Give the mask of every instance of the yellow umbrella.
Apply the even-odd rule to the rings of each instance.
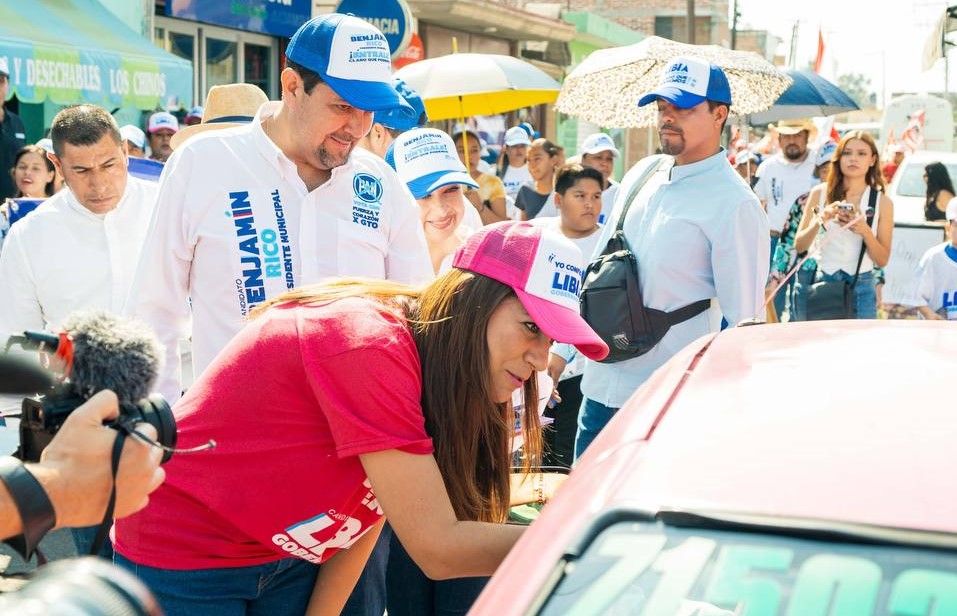
[[[406,81],[422,98],[430,121],[459,118],[477,115],[494,115],[530,106],[555,102],[561,87],[559,83],[534,65],[514,57],[494,54],[454,53],[448,55],[415,62],[396,71],[395,76]]]

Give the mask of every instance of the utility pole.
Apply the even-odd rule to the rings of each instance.
[[[789,52],[789,59],[788,64],[791,69],[796,69],[796,55],[798,38],[799,22],[796,20],[793,26],[791,41]]]
[[[736,49],[737,27],[737,22],[739,15],[737,7],[737,0],[733,0],[732,5],[731,39],[731,43],[730,46],[732,50]]]
[[[687,42],[690,44],[695,44],[695,0],[687,0]]]

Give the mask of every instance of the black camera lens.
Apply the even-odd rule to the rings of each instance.
[[[162,612],[157,602],[145,586],[135,576],[95,556],[78,559],[62,560],[41,568],[33,579],[15,593],[0,596],[0,613],[28,616],[161,616]]]
[[[168,462],[174,453],[170,450],[175,449],[177,438],[176,424],[171,408],[165,399],[159,394],[154,393],[134,404],[121,404],[119,423],[130,430],[136,423],[147,423],[153,426],[157,432],[157,441],[166,448],[163,455],[162,463]]]

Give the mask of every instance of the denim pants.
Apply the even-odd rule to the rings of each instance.
[[[115,564],[133,573],[149,588],[158,601],[166,616],[271,616],[283,614],[303,614],[311,597],[319,567],[298,558],[285,558],[266,564],[242,567],[186,570],[161,569],[139,565],[116,553]]]
[[[100,525],[96,526],[70,528],[78,556],[89,556]],[[114,554],[111,542],[107,534],[99,551],[96,556],[112,561]]]
[[[578,430],[575,442],[575,460],[578,460],[598,434],[612,418],[619,409],[610,407],[585,397],[583,402],[578,421]]]
[[[789,322],[802,321],[807,321],[807,301],[808,287],[812,284],[814,276],[814,271],[799,269],[793,278],[794,284],[791,296],[791,307],[789,317]]]
[[[857,319],[877,319],[877,308],[876,287],[872,271],[859,273],[854,291]],[[815,280],[832,281],[844,281],[851,282],[854,278],[853,273],[848,273],[842,270],[838,270],[832,274],[825,274],[819,271]]]
[[[489,580],[489,577],[471,577],[434,581],[428,578],[408,554],[395,534],[391,532],[387,581],[387,604],[389,616],[465,616]]]

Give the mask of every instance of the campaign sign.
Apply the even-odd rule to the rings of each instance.
[[[11,226],[18,221],[36,209],[45,199],[18,198],[16,199],[11,199],[11,203],[8,207],[8,219]]]
[[[412,14],[406,0],[380,0],[376,2],[370,2],[366,0],[341,0],[335,12],[353,15],[370,23],[378,29],[386,37],[391,53],[392,60],[399,58],[408,46],[412,33]]]

